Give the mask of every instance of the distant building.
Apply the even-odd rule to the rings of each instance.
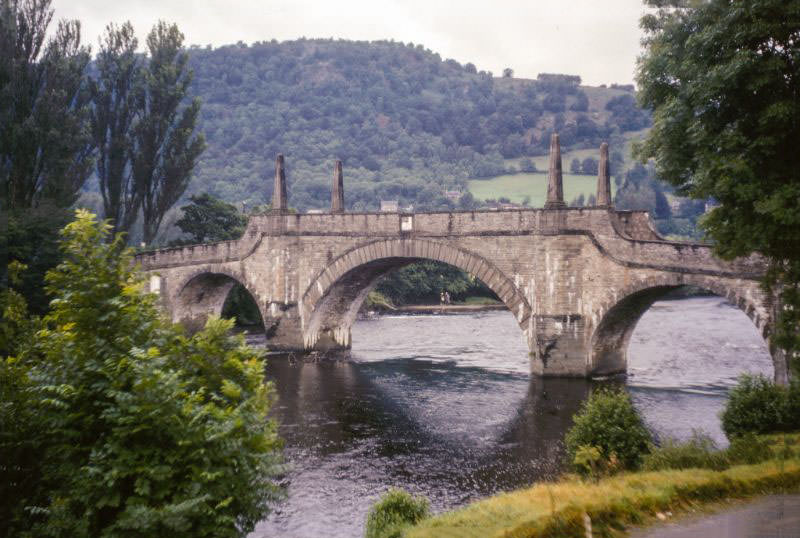
[[[502,202],[493,201],[485,203],[484,207],[491,210],[511,210],[523,208],[521,204],[510,202]]]
[[[399,204],[397,200],[380,200],[380,212],[399,212]]]
[[[308,214],[320,214],[325,213],[325,211],[321,209],[309,209],[305,212]]]
[[[450,190],[445,190],[444,192],[444,196],[448,199],[454,202],[458,202],[462,195],[462,191]]]

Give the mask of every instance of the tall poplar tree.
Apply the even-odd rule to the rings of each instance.
[[[135,221],[141,204],[141,193],[135,187],[132,172],[130,147],[133,141],[133,127],[137,115],[142,76],[141,63],[137,54],[138,41],[129,21],[120,26],[108,25],[95,61],[97,75],[88,80],[93,104],[91,115],[92,134],[97,150],[96,171],[103,204],[105,218],[110,219],[114,232],[128,232]]]
[[[144,73],[144,82],[138,105],[140,115],[134,131],[131,149],[135,187],[141,194],[144,242],[149,244],[154,240],[165,214],[178,200],[186,190],[198,157],[206,147],[203,135],[194,133],[201,102],[197,97],[184,105],[193,73],[188,67],[188,54],[182,49],[184,37],[176,25],[159,21],[147,37],[148,63]]]
[[[90,59],[89,50],[80,44],[80,23],[76,21],[60,21],[53,37],[45,43],[46,33],[53,15],[49,0],[1,0],[0,43],[0,185],[9,208],[21,209],[35,207],[46,200],[60,207],[68,207],[76,200],[78,192],[91,172],[92,146],[87,127],[88,99],[85,85],[84,72]]]

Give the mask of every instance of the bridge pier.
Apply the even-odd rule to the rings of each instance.
[[[302,325],[298,309],[296,304],[287,304],[272,302],[267,304],[262,315],[268,349],[275,351],[303,351]]]
[[[531,330],[529,340],[531,372],[541,376],[568,377],[585,377],[589,375],[588,368],[586,338],[586,330],[583,317],[578,313],[563,315],[532,315]]]

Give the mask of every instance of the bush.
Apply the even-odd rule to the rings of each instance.
[[[730,394],[729,399],[721,416],[723,430],[730,439],[748,433],[759,434],[800,430],[800,385],[796,382],[789,388],[777,385],[762,375],[752,375],[746,374],[740,377],[739,381]]]
[[[429,502],[423,497],[415,497],[400,489],[390,489],[370,510],[367,519],[365,537],[370,538],[393,538],[400,537],[404,528],[417,523],[429,516]]]
[[[3,358],[0,368],[3,401],[0,409],[0,536],[101,536],[152,537],[246,536],[269,511],[268,503],[281,495],[272,479],[279,471],[279,443],[274,422],[267,418],[274,389],[264,380],[261,354],[228,334],[233,322],[211,319],[204,329],[188,339],[178,327],[166,321],[156,307],[156,296],[146,293],[144,279],[134,272],[131,254],[119,236],[108,243],[109,225],[96,223],[92,214],[79,210],[77,219],[63,230],[63,262],[47,274],[48,291],[54,298],[40,329],[23,344],[17,357]]]
[[[773,456],[772,449],[768,441],[752,433],[746,433],[738,437],[732,439],[730,445],[725,451],[725,455],[730,465],[755,464],[766,460]]]
[[[665,440],[661,446],[651,448],[650,453],[643,457],[642,470],[651,471],[674,469],[703,468],[718,470],[722,470],[730,466],[723,451],[719,451],[713,440],[705,434],[695,431],[693,435],[687,442],[681,442],[671,439]]]
[[[576,449],[575,456],[572,463],[577,472],[584,478],[590,478],[596,482],[601,476],[613,474],[620,469],[620,463],[613,451],[608,457],[604,457],[601,449],[593,446],[581,445]]]
[[[565,440],[569,461],[573,463],[580,447],[585,446],[598,447],[605,461],[610,462],[616,458],[622,469],[635,469],[639,467],[642,456],[648,452],[651,442],[651,437],[642,419],[627,393],[618,389],[602,389],[593,393],[573,419],[573,425],[566,435]]]
[[[749,465],[758,463],[772,457],[772,451],[769,443],[750,432],[734,439],[726,450],[719,450],[713,440],[705,434],[696,432],[687,442],[679,442],[671,439],[667,440],[659,447],[652,447],[650,453],[644,457],[642,466],[643,470],[652,471],[675,469],[701,468],[720,471],[728,468],[733,465],[745,464]]]

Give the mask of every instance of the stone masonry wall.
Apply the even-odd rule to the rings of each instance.
[[[663,241],[655,232],[645,212],[617,212],[603,208],[487,211],[410,214],[393,213],[282,215],[269,214],[252,218],[241,240],[156,251],[136,256],[143,269],[159,276],[163,302],[175,319],[191,324],[222,308],[218,288],[240,281],[253,295],[262,312],[270,346],[279,349],[326,349],[350,346],[350,329],[358,306],[381,275],[416,259],[434,259],[450,263],[478,276],[502,298],[519,323],[530,347],[532,372],[543,375],[583,376],[624,371],[627,342],[638,317],[663,293],[683,284],[698,285],[726,297],[748,314],[768,341],[771,324],[771,303],[757,283],[765,268],[757,257],[724,262],[715,257],[708,246]],[[775,350],[777,379],[786,376],[780,353]]]

